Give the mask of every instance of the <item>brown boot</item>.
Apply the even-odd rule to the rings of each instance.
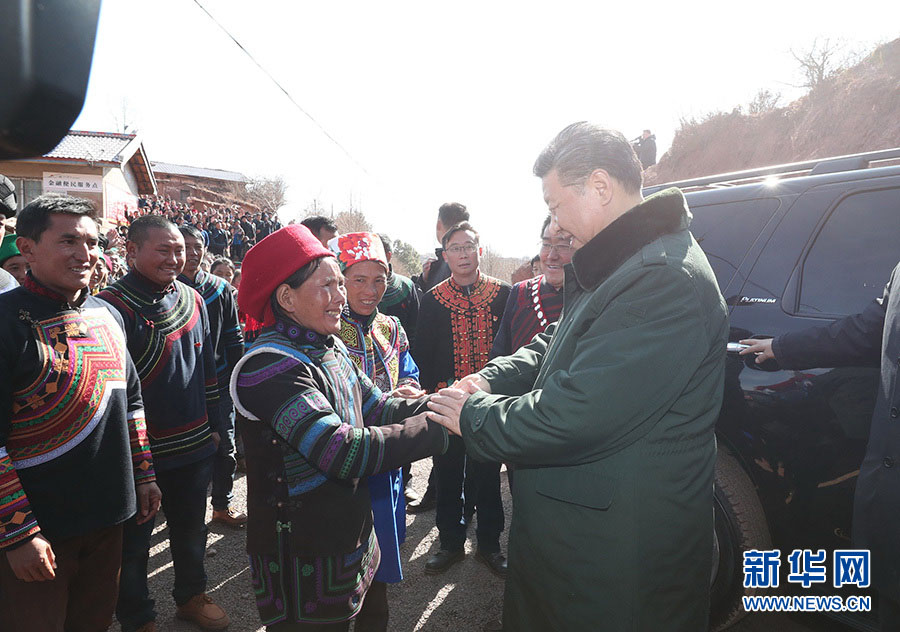
[[[224,510],[213,510],[212,521],[221,523],[233,527],[243,527],[246,523],[248,519],[246,514],[231,507]]]
[[[146,623],[136,630],[136,632],[157,632],[157,628],[154,620]]]
[[[196,595],[186,603],[177,607],[176,617],[194,623],[204,630],[221,630],[227,627],[230,621],[223,609],[214,603],[210,597],[204,593]]]

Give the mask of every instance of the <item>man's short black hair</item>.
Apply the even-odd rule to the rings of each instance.
[[[449,202],[441,205],[438,212],[438,218],[445,227],[453,226],[462,222],[468,222],[470,218],[469,213],[465,205],[457,202]]]
[[[378,235],[383,245],[385,253],[389,255],[392,254],[392,246],[390,238],[386,234],[380,233]]]
[[[18,236],[25,237],[37,242],[50,225],[52,215],[58,214],[88,217],[99,225],[97,209],[90,200],[59,194],[51,193],[40,196],[27,205],[18,215],[16,226],[16,232]]]
[[[15,216],[17,209],[17,202],[14,183],[4,175],[0,174],[0,213],[8,218]]]
[[[318,236],[321,229],[324,228],[335,233],[339,229],[331,218],[325,216],[317,215],[315,216],[307,217],[301,221],[301,224],[305,226],[316,236]]]
[[[540,262],[540,255],[534,255],[530,261],[530,265],[532,265],[536,263],[536,262]]]
[[[155,229],[160,229],[170,231],[178,231],[178,227],[173,223],[162,215],[154,214],[149,214],[140,217],[134,220],[129,227],[127,239],[141,247],[146,240],[150,232]]]
[[[466,221],[463,221],[451,226],[445,233],[442,238],[442,246],[446,249],[447,244],[453,236],[455,234],[461,231],[465,231],[472,232],[475,236],[475,244],[479,243],[480,238],[478,233],[471,224]]]
[[[178,226],[180,233],[185,237],[190,237],[198,240],[205,246],[205,244],[202,233],[196,228],[193,226],[188,225]]]
[[[540,234],[540,238],[543,240],[544,236],[544,232],[546,231],[552,220],[552,216],[548,214],[543,221]]]

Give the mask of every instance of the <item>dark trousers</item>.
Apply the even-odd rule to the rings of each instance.
[[[220,442],[213,463],[211,499],[213,509],[224,510],[229,507],[233,498],[233,487],[236,468],[235,429],[235,410],[230,396],[222,394],[220,398],[221,417],[225,420],[226,426],[220,433]]]
[[[496,462],[488,463],[467,458],[461,437],[451,436],[449,442],[449,448],[445,454],[434,457],[434,469],[437,495],[436,524],[439,530],[441,549],[455,551],[463,548],[466,536],[466,526],[463,520],[464,503],[469,508],[471,503],[464,501],[464,487],[470,495],[474,495],[474,509],[478,514],[476,535],[479,549],[486,553],[499,552],[499,538],[504,526],[504,517],[500,492],[500,464]]]
[[[0,553],[0,628],[5,632],[91,632],[107,629],[111,624],[117,595],[122,546],[122,524],[79,536],[50,542],[56,558],[55,580],[35,582],[25,582],[15,577],[5,554]]]
[[[355,619],[354,632],[387,632],[388,616],[387,583],[374,581],[366,593],[363,605]],[[299,632],[303,631],[318,632],[347,632],[350,628],[350,621],[327,624],[295,623],[279,623],[265,627],[267,632]]]
[[[204,565],[207,535],[205,519],[206,505],[206,493],[211,479],[213,456],[199,462],[163,472],[157,472],[157,483],[162,493],[162,508],[166,518],[175,579],[172,595],[177,605],[182,605],[194,596],[205,592],[207,581]],[[126,523],[123,542],[122,567],[119,598],[116,607],[116,615],[124,632],[132,632],[147,622],[155,620],[154,600],[150,598],[147,580],[150,542],[154,520],[138,526],[133,518]]]

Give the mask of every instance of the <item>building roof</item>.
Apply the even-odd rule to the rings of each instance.
[[[155,194],[157,189],[154,175],[139,135],[135,133],[126,134],[118,133],[70,130],[55,148],[43,157],[46,160],[64,162],[84,162],[124,168],[125,164],[130,164],[138,185],[138,193],[142,195]]]
[[[153,161],[151,164],[154,171],[162,175],[177,175],[243,183],[251,181],[246,176],[238,172],[234,172],[225,170],[196,167],[162,162]]]
[[[53,150],[43,157],[51,159],[74,160],[96,163],[108,163],[121,164],[131,156],[123,156],[122,152],[136,139],[137,134],[125,134],[102,132],[95,132],[71,130]]]

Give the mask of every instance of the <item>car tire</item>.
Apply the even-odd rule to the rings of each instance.
[[[743,587],[743,552],[752,549],[763,550],[771,548],[771,539],[764,513],[753,484],[737,460],[729,450],[720,444],[716,461],[714,505],[715,525],[714,553],[710,595],[711,599],[710,630],[717,632],[728,628],[746,615],[741,598],[746,595],[756,594],[760,590]]]

